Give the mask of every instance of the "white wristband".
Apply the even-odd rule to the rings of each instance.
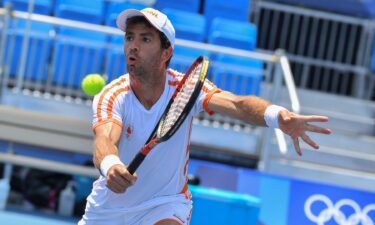
[[[112,166],[120,164],[120,165],[124,165],[121,161],[118,156],[111,154],[106,156],[105,156],[101,163],[100,164],[100,171],[103,176],[107,176],[108,171]]]
[[[264,114],[264,119],[268,127],[273,128],[277,128],[279,127],[279,123],[278,116],[280,111],[282,110],[286,110],[285,108],[277,105],[271,105],[267,107]]]

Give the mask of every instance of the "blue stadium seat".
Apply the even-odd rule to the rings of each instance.
[[[40,14],[49,15],[52,13],[53,5],[53,1],[49,0],[34,0],[34,10],[33,8],[34,13]],[[24,11],[28,11],[28,8],[29,0],[4,0],[4,5],[8,3],[11,3],[13,7],[14,10]]]
[[[75,20],[97,24],[101,24],[103,22],[104,12],[104,0],[78,0],[80,1],[72,0],[56,0],[55,9],[55,16],[68,19]]]
[[[136,9],[140,10],[149,7],[146,5],[141,3],[131,2],[126,2],[122,3],[118,2],[108,2],[107,5],[105,24],[111,26],[116,27],[116,19],[119,13],[126,9]]]
[[[28,47],[28,51],[26,56],[25,79],[45,81],[47,76],[49,62],[52,46],[52,38],[51,34],[54,28],[49,24],[32,21],[31,23],[29,40]],[[11,77],[15,77],[17,74],[20,67],[21,56],[23,48],[22,47],[23,41],[25,34],[26,20],[13,20],[8,30],[7,31],[6,56],[4,59],[4,63],[8,65],[9,73]]]
[[[237,56],[232,56],[220,54],[216,58],[215,63],[212,67],[212,80],[219,88],[230,91],[236,94],[241,95],[260,95],[260,87],[263,77],[263,64],[261,61],[253,59],[239,57]]]
[[[124,37],[120,36],[112,36],[109,43],[111,45],[108,49],[106,54],[106,58],[105,73],[107,77],[107,83],[108,83],[119,76],[124,74],[127,73],[126,65],[126,61],[123,49],[124,41]]]
[[[205,0],[204,3],[204,12],[203,12],[207,20],[207,23],[210,24],[213,19],[217,17],[224,18],[232,19],[233,20],[248,21],[249,19],[249,15],[251,3],[251,0],[234,0],[230,1],[226,0]]]
[[[107,38],[106,34],[69,28],[58,28],[56,41],[54,46],[53,67],[53,71],[52,73],[53,77],[52,81],[56,85],[67,87],[79,88],[82,80],[85,75],[92,73],[101,73],[104,61],[105,47]]]
[[[256,46],[257,36],[257,29],[255,25],[251,23],[247,22],[243,22],[221,18],[215,18],[212,22],[209,32],[208,37],[208,43],[230,47],[237,48],[245,50],[254,50]]]
[[[188,68],[197,57],[201,55],[204,55],[208,57],[210,56],[210,52],[205,50],[191,48],[179,46],[176,45],[174,50],[174,54],[171,60],[170,66],[169,67],[180,72],[184,73],[186,72]]]
[[[204,16],[198,13],[184,11],[170,8],[165,8],[167,9],[162,10],[168,17],[171,21],[175,29],[176,33],[176,38],[192,40],[193,41],[204,42],[206,38],[205,32],[206,28],[206,21]]]
[[[200,9],[200,0],[180,0],[176,1],[164,0],[157,0],[155,4],[155,8],[161,11],[162,10],[166,8],[171,8],[176,9],[193,12],[198,13]]]

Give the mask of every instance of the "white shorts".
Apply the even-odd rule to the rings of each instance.
[[[153,225],[159,222],[169,220],[174,221],[181,225],[189,225],[192,209],[192,204],[189,204],[181,202],[170,202],[172,203],[167,203],[151,208],[144,210],[140,210],[135,212],[113,213],[101,214],[101,216],[95,215],[91,216],[92,212],[88,213],[86,212],[82,219],[78,223],[78,225],[138,225]]]

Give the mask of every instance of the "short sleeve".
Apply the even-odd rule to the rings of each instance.
[[[217,88],[212,82],[206,79],[199,96],[193,108],[193,115],[196,115],[203,111],[206,111],[209,115],[213,115],[215,113],[208,108],[208,104],[213,94],[221,92],[221,89]]]
[[[93,114],[92,127],[93,129],[98,126],[105,123],[109,122],[113,122],[121,126],[122,126],[122,121],[123,115],[125,95],[128,91],[129,87],[126,83],[126,79],[120,77],[109,84],[97,95],[94,98],[92,106]]]

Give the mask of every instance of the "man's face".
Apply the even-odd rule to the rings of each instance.
[[[165,62],[162,61],[162,54],[164,50],[161,47],[160,37],[158,31],[154,28],[142,23],[137,23],[135,24],[129,24],[126,29],[124,50],[126,57],[127,70],[131,75],[140,76],[152,72],[161,68]]]

